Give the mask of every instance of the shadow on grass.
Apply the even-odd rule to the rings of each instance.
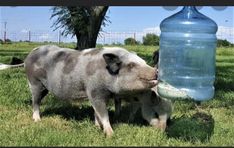
[[[233,86],[234,81],[233,77],[234,75],[233,73],[234,65],[227,65],[225,66],[217,66],[217,70],[215,71],[217,71],[216,76],[215,87],[217,90],[230,91],[234,91],[234,84]]]
[[[173,138],[180,139],[184,141],[188,141],[193,143],[199,141],[203,143],[209,141],[213,133],[214,127],[214,121],[213,116],[204,112],[198,111],[190,116],[185,115],[178,118],[172,118],[169,123],[166,132],[168,138]],[[75,120],[78,122],[84,120],[89,120],[94,123],[94,111],[91,105],[83,104],[83,103],[79,105],[75,105],[71,103],[62,101],[57,101],[57,103],[52,101],[52,104],[46,105],[44,109],[41,113],[42,117],[59,115],[67,120]],[[117,125],[120,123],[125,123],[137,126],[151,126],[141,117],[141,110],[138,110],[135,117],[133,121],[129,122],[129,106],[127,105],[122,107],[121,115],[117,120],[114,115],[114,110],[109,108],[108,110],[109,116],[110,121],[112,125]],[[26,104],[31,103],[30,101]]]
[[[41,114],[42,118],[45,117],[58,115],[67,120],[74,120],[81,121],[86,119],[90,120],[94,122],[94,110],[92,106],[85,103],[83,104],[75,105],[69,102],[57,100],[55,99],[54,101],[50,100],[50,102],[47,102],[46,101],[44,110],[41,110]],[[139,109],[134,120],[130,122],[129,119],[129,109],[131,109],[127,106],[123,106],[121,112],[121,116],[117,118],[114,115],[114,110],[110,109],[110,105],[109,104],[108,109],[109,119],[112,125],[114,124],[123,123],[127,123],[139,126],[146,125],[148,124],[141,116],[140,110]],[[28,105],[31,104],[31,101],[26,101],[28,102],[24,102],[28,104]]]
[[[56,103],[53,102],[53,106],[49,105],[46,105],[45,109],[41,113],[43,119],[43,116],[50,116],[59,115],[66,119],[67,120],[75,120],[80,121],[85,119],[94,120],[94,111],[92,107],[93,106],[85,105],[74,105],[71,103],[69,102],[59,101]],[[48,104],[47,102],[46,104]]]
[[[121,108],[120,116],[118,117],[114,116],[114,111],[109,112],[110,118],[111,123],[115,124],[122,123],[126,123],[136,126],[150,126],[146,120],[144,119],[143,118],[141,114],[141,109],[138,110],[135,115],[133,120],[131,122],[129,119],[130,113],[130,109],[131,109],[129,105],[129,104],[127,105],[123,105]]]
[[[184,116],[177,118],[172,118],[169,123],[166,132],[168,138],[173,138],[180,139],[185,141],[194,142],[200,141],[201,142],[205,142],[209,141],[211,136],[212,136],[214,128],[214,120],[211,115],[208,114],[203,112],[196,112],[196,113],[191,116],[192,117]],[[59,115],[66,119],[67,120],[76,120],[77,122],[88,119],[94,123],[94,111],[91,105],[73,105],[70,103],[66,103],[63,105],[60,104],[61,102],[56,105],[57,104],[53,104],[54,107],[49,107],[47,106],[43,112],[42,110],[42,117]],[[150,126],[142,117],[139,109],[134,120],[133,121],[129,121],[129,110],[128,106],[123,106],[123,109],[121,113],[121,115],[117,120],[114,116],[114,111],[109,109],[108,108],[109,118],[112,125],[117,125],[120,123],[125,123],[137,126]]]
[[[167,134],[169,138],[173,138],[180,139],[185,141],[194,142],[198,141],[202,142],[206,142],[210,140],[211,135],[213,134],[214,126],[214,121],[213,116],[203,112],[197,112],[190,117],[183,116],[179,118],[173,119],[172,119],[170,124],[166,131]]]

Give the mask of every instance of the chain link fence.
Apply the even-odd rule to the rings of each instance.
[[[4,40],[5,39],[9,39],[12,41],[21,42],[19,41],[38,42],[55,42],[59,43],[64,42],[76,42],[76,38],[75,36],[73,37],[70,35],[66,37],[61,35],[61,31],[57,31],[39,30],[29,30],[15,31],[7,30],[5,31],[1,30],[1,32],[0,39]],[[154,28],[148,29],[142,31],[138,31],[134,30],[135,31],[104,31],[100,32],[97,40],[97,44],[124,44],[124,40],[127,38],[133,38],[138,41],[142,42],[142,38],[148,33],[153,33],[157,35],[160,35],[160,31],[158,27]],[[234,29],[231,27],[226,27],[220,26],[216,35],[218,39],[225,39],[232,43],[234,43]]]

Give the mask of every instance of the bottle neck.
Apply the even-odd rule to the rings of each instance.
[[[183,13],[187,15],[187,18],[189,18],[193,15],[199,13],[195,6],[184,6],[182,10]]]
[[[182,10],[185,11],[197,11],[196,7],[194,6],[184,6]]]

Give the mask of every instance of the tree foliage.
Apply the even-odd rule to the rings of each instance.
[[[154,46],[159,45],[159,36],[157,36],[157,35],[152,33],[148,33],[148,34],[145,35],[147,36],[143,36],[143,45],[153,45]]]
[[[217,42],[217,47],[229,47],[227,46],[231,47],[229,46],[234,46],[234,44],[231,43],[225,39],[226,40],[218,39]]]
[[[128,38],[124,40],[124,44],[127,45],[138,45],[140,43],[133,38]]]
[[[52,26],[56,28],[54,30],[60,29],[58,28],[63,28],[62,35],[66,36],[70,34],[73,36],[76,36],[77,40],[77,49],[82,49],[94,47],[96,46],[96,41],[100,30],[102,30],[100,26],[106,26],[108,21],[108,17],[106,15],[108,8],[107,6],[86,6],[88,7],[80,6],[58,6],[52,8],[52,13],[51,18],[56,18]]]

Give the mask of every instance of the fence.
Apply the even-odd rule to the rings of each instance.
[[[74,35],[73,39],[71,35],[70,35],[66,37],[62,35],[60,31],[56,31],[38,30],[32,31],[34,30],[23,30],[19,32],[20,31],[10,31],[6,30],[6,31],[1,30],[1,34],[0,37],[3,41],[5,39],[3,38],[9,39],[13,41],[20,41],[41,42],[59,42],[57,43],[64,42],[76,42],[76,39]],[[97,41],[98,44],[114,44],[112,43],[119,44],[123,44],[125,39],[130,37],[133,38],[138,41],[142,42],[142,38],[148,33],[153,33],[159,36],[160,32],[159,27],[155,27],[157,28],[146,29],[142,31],[104,31],[99,34]],[[231,27],[226,27],[220,26],[217,33],[217,38],[221,39],[225,39],[233,43],[234,43],[234,29]]]

